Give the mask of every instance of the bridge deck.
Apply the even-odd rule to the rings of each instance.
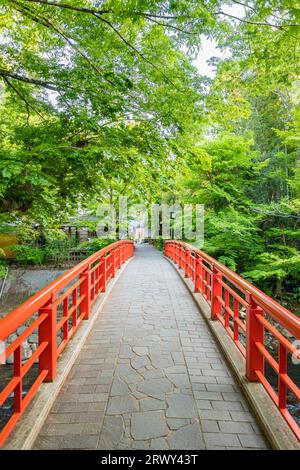
[[[137,248],[135,258],[128,266],[112,292],[46,421],[35,443],[35,449],[226,449],[267,448],[266,444],[246,403],[221,355],[215,342],[205,322],[202,318],[190,294],[171,265],[153,248],[146,245]]]

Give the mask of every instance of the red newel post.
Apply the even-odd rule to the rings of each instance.
[[[47,346],[42,353],[39,358],[39,371],[41,372],[48,369],[48,373],[45,379],[46,382],[52,382],[56,376],[57,372],[57,342],[56,319],[56,315],[57,311],[56,306],[52,306],[55,299],[55,295],[53,295],[51,300],[47,306],[39,310],[39,314],[47,314],[47,318],[40,324],[39,329],[39,345],[44,342],[47,342]]]
[[[263,310],[254,303],[250,297],[250,304],[247,309],[246,316],[246,375],[249,381],[258,381],[256,371],[264,372],[264,358],[261,352],[257,349],[256,343],[264,344],[264,327],[259,321],[259,316],[263,316],[264,314]]]
[[[217,271],[215,267],[213,267],[212,284],[211,310],[211,319],[216,321],[221,314],[222,312],[222,305],[221,301],[222,297],[222,285],[220,281],[222,281],[222,275]]]
[[[89,268],[88,266],[87,270],[82,273],[81,272],[80,278],[84,280],[82,282],[80,285],[80,297],[84,295],[85,296],[83,300],[81,301],[80,306],[80,314],[84,313],[84,317],[83,318],[84,320],[88,320],[90,316],[90,284],[91,286],[90,277],[90,273]]]

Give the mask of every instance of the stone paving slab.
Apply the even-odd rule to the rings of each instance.
[[[201,316],[190,294],[171,265],[165,260],[160,252],[145,244],[136,249],[135,258],[128,266],[107,301],[40,433],[35,443],[34,449],[228,449],[266,449],[267,445],[204,320]]]

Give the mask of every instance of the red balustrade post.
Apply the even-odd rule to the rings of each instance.
[[[103,259],[102,257],[99,262],[100,264],[99,270],[100,274],[100,280],[99,285],[101,293],[106,291],[106,259],[104,255]]]
[[[202,292],[202,259],[200,258],[196,258],[195,261],[195,287],[194,291],[195,293],[200,292]]]
[[[111,277],[114,278],[115,276],[115,251],[114,249],[111,253]]]
[[[119,268],[119,248],[118,246],[115,250],[115,270],[116,272]]]
[[[14,353],[14,377],[19,379],[18,385],[15,387],[14,392],[14,412],[17,413],[21,413],[22,409],[22,379],[21,375],[22,369],[22,344],[15,349]]]
[[[259,316],[263,316],[264,314],[263,310],[254,303],[250,296],[249,308],[247,308],[246,315],[246,375],[249,381],[258,381],[256,371],[261,371],[259,372],[264,373],[264,358],[262,354],[257,347],[257,343],[264,345],[264,327],[259,320]]]
[[[279,345],[279,363],[278,386],[278,405],[279,409],[283,410],[286,409],[287,399],[287,386],[285,382],[282,378],[283,375],[284,377],[287,373],[287,350],[285,346],[281,343]]]
[[[211,308],[211,319],[216,321],[221,314],[222,312],[222,305],[221,301],[222,297],[222,286],[220,281],[222,281],[222,275],[217,271],[215,267],[213,267],[212,284]]]
[[[120,245],[116,250],[117,256],[118,254],[117,258],[116,269],[120,269],[121,264],[120,259],[120,252],[121,250]]]
[[[182,269],[182,260],[184,253],[184,251],[182,247],[180,246],[182,245],[178,245],[176,246],[177,254],[177,263],[180,269],[181,267]]]
[[[39,345],[45,342],[48,343],[46,347],[39,357],[39,371],[41,372],[47,370],[49,371],[45,379],[46,382],[52,382],[56,376],[57,372],[57,341],[56,318],[57,311],[56,306],[52,306],[55,299],[55,295],[52,295],[52,298],[49,304],[39,310],[39,314],[47,314],[47,318],[40,324],[38,333],[39,337]]]
[[[185,256],[184,271],[185,274],[184,275],[185,278],[189,277],[189,263],[190,253],[187,249],[185,252]]]
[[[90,265],[84,272],[80,274],[80,278],[84,280],[82,282],[80,285],[80,297],[84,295],[84,299],[81,301],[80,306],[80,314],[84,313],[83,319],[88,320],[90,316],[90,288],[91,284],[90,277]]]
[[[174,243],[171,243],[170,246],[170,250],[169,257],[172,258],[170,259],[174,261],[175,255]]]
[[[100,286],[101,292],[105,292],[106,290],[106,281],[107,277],[106,268],[106,258],[104,255],[104,257],[100,259]]]
[[[177,262],[179,269],[182,269],[184,265],[185,253],[185,252],[182,246],[178,246],[177,244],[176,248],[177,252]]]

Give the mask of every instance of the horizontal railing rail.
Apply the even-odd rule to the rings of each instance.
[[[261,382],[300,442],[300,427],[290,412],[289,399],[299,404],[300,398],[300,389],[295,377],[291,376],[291,364],[300,364],[300,352],[299,343],[295,341],[300,339],[300,319],[284,307],[227,267],[202,251],[186,243],[172,240],[165,243],[165,255],[169,258],[183,270],[186,277],[191,279],[194,285],[194,290],[202,295],[210,307],[212,320],[219,320],[245,359],[245,372],[248,380]],[[272,380],[271,368],[277,379],[276,383]],[[300,381],[300,370],[298,376]]]
[[[101,292],[105,292],[107,284],[124,262],[134,254],[134,243],[129,240],[122,240],[111,244],[90,256],[58,278],[7,315],[0,322],[0,339],[5,345],[5,351],[0,356],[3,360],[0,364],[0,447],[1,447],[43,382],[53,381],[56,376],[58,358],[77,329],[82,320],[88,320],[91,314],[91,307]],[[28,341],[32,341],[30,347]]]

